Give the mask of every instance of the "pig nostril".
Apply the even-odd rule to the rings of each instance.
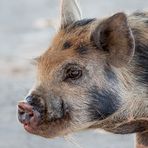
[[[18,111],[19,115],[23,115],[25,112],[20,110]]]
[[[19,115],[23,115],[25,112],[21,106],[18,106],[18,111]]]
[[[26,102],[20,102],[18,105],[18,118],[21,123],[27,126],[31,124],[34,125],[34,124],[39,122],[40,118],[40,113],[35,109],[34,108],[34,107]]]
[[[27,98],[26,96],[26,101],[30,104],[32,105],[32,98],[33,100],[32,96],[28,96]]]
[[[18,107],[19,111],[23,111],[25,109],[21,106],[23,105],[18,104]]]
[[[24,123],[24,126],[27,126],[28,124],[29,123]]]
[[[29,117],[33,117],[34,116],[33,112],[27,114],[29,114]]]

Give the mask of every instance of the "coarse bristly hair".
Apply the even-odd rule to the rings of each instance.
[[[120,134],[141,133],[137,135],[138,146],[142,143],[148,147],[148,142],[146,142],[145,137],[148,138],[144,132],[148,131],[148,12],[138,12],[128,15],[122,12],[117,13],[107,18],[101,19],[94,18],[92,19],[83,19],[78,5],[76,0],[62,0],[61,17],[61,21],[58,33],[55,36],[48,50],[37,59],[37,80],[34,89],[30,91],[29,96],[35,109],[40,112],[42,117],[36,131],[30,131],[34,134],[49,138],[66,135],[66,134],[86,129],[93,129],[100,128],[113,133]]]

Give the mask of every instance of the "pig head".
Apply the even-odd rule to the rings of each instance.
[[[148,13],[137,13],[127,16],[123,13],[118,13],[108,18],[102,19],[82,19],[81,12],[76,0],[63,0],[61,10],[61,20],[58,33],[55,36],[49,49],[42,55],[36,59],[37,76],[35,84],[25,99],[26,100],[18,103],[18,118],[28,132],[45,137],[50,138],[61,136],[74,132],[86,129],[100,128],[113,133],[124,134],[140,132],[148,130]]]

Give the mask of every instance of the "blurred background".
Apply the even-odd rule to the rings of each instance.
[[[83,132],[72,135],[72,136],[78,144],[74,144],[75,142],[71,142],[62,138],[58,138],[50,140],[35,136],[29,134],[25,132],[23,128],[18,122],[16,116],[16,106],[18,101],[23,99],[32,85],[34,81],[35,77],[35,71],[34,67],[30,63],[30,59],[37,56],[46,50],[50,44],[51,39],[55,32],[55,31],[52,27],[48,26],[48,22],[46,20],[58,20],[59,10],[59,0],[0,0],[0,95],[0,148],[42,148],[40,147],[47,148],[81,148],[127,148],[132,148],[134,145],[134,135],[118,135],[98,133],[97,131],[93,131]],[[83,13],[83,16],[88,18],[93,17],[102,17],[107,16],[119,11],[124,11],[130,13],[136,10],[142,10],[148,8],[148,0],[79,0],[80,2]]]

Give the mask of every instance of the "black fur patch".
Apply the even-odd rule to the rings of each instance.
[[[135,74],[137,79],[140,83],[144,83],[143,84],[148,86],[148,44],[146,45],[138,41],[137,43],[136,41],[136,50],[135,57],[136,65],[136,69],[135,67],[136,72]]]
[[[93,88],[91,88],[89,92],[90,102],[88,109],[88,110],[90,114],[90,120],[92,121],[97,120],[101,120],[106,118],[114,113],[118,110],[120,104],[119,97],[118,95],[109,90],[103,89],[99,90],[95,85]]]
[[[85,46],[81,45],[83,46],[78,46],[80,47],[76,48],[76,53],[77,51],[80,55],[85,54],[86,54],[88,50],[87,46],[83,45]]]
[[[79,27],[87,25],[93,22],[94,21],[95,21],[94,17],[93,19],[83,19],[75,22],[69,26],[67,27],[71,27],[68,29],[73,29]]]
[[[117,77],[115,73],[112,69],[110,65],[106,65],[104,68],[104,74],[106,79],[110,82],[117,82]]]

